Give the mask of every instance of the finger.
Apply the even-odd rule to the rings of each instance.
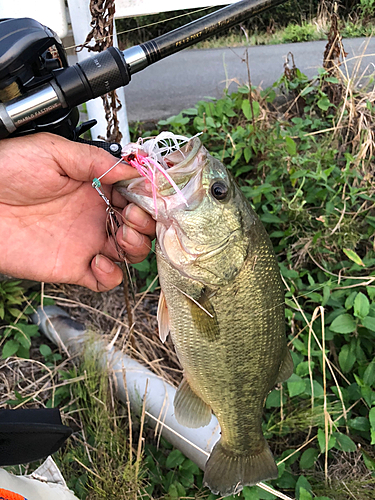
[[[133,203],[128,204],[123,211],[124,222],[130,227],[141,233],[150,236],[153,240],[155,237],[156,223],[152,217],[139,207]]]
[[[92,274],[88,273],[85,278],[84,282],[82,284],[88,288],[95,291],[102,292],[110,290],[118,286],[122,282],[123,276],[122,270],[114,263],[103,255],[99,254],[94,257],[91,263],[91,268]]]
[[[117,232],[116,237],[117,241],[121,248],[125,251],[127,260],[132,263],[136,263],[140,262],[146,258],[149,253],[151,249],[151,240],[145,235],[124,224]]]
[[[111,196],[111,201],[113,206],[118,207],[121,209],[120,211],[127,206],[128,202],[116,189],[112,189]]]
[[[108,173],[105,173],[119,161],[103,149],[97,147],[68,140],[62,137],[51,134],[39,134],[44,136],[44,140],[49,143],[51,152],[56,162],[62,169],[62,173],[78,181],[92,182],[94,178],[98,178],[105,174],[101,181],[102,184],[112,184],[120,180],[129,179],[139,176],[137,170],[129,165],[121,162]]]

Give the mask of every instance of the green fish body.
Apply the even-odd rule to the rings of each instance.
[[[287,379],[292,373],[293,365],[286,343],[284,312],[284,295],[277,262],[268,236],[261,222],[224,166],[207,152],[196,137],[185,146],[184,158],[175,153],[171,156],[176,162],[169,172],[187,200],[188,207],[181,203],[175,191],[168,188],[164,179],[160,179],[158,194],[158,209],[156,214],[150,199],[140,188],[140,181],[133,190],[131,183],[126,192],[119,190],[128,198],[152,213],[157,221],[157,242],[156,249],[159,277],[162,291],[158,312],[160,334],[163,341],[170,330],[177,354],[184,371],[184,378],[177,391],[174,403],[175,417],[180,424],[195,428],[206,425],[211,421],[211,411],[215,414],[221,426],[221,437],[214,447],[205,467],[204,481],[213,493],[225,496],[238,492],[245,486],[277,477],[277,468],[261,428],[263,406],[268,393],[277,383]]]

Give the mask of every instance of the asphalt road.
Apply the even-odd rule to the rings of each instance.
[[[244,61],[244,48],[222,48],[218,49],[195,49],[185,50],[156,63],[137,74],[133,75],[132,80],[125,90],[128,116],[129,121],[143,120],[156,120],[179,113],[183,109],[191,107],[198,101],[207,97],[221,98],[224,87],[235,90],[236,81],[241,84],[248,82],[247,67]],[[249,47],[249,57],[252,83],[263,88],[271,85],[281,76],[286,57],[289,52],[293,53],[296,66],[309,77],[313,77],[322,63],[326,41]],[[344,39],[344,48],[348,54],[347,59],[358,56],[365,52],[367,56],[362,59],[361,72],[369,65],[368,71],[373,72],[375,59],[375,39]],[[354,63],[359,62],[357,58],[348,62],[348,72],[352,75]]]
[[[237,84],[248,83],[247,67],[244,61],[245,48],[221,48],[217,49],[188,49],[168,57],[150,66],[132,77],[130,84],[125,89],[128,121],[140,121],[156,120],[177,114],[182,110],[191,107],[199,100],[211,97],[220,98],[226,86],[234,90]],[[281,76],[286,57],[289,52],[293,53],[296,66],[309,77],[313,77],[322,63],[326,41],[249,47],[249,57],[252,83],[263,88],[271,85]],[[375,39],[358,38],[344,40],[344,48],[348,54],[347,70],[344,66],[342,70],[352,75],[354,66],[360,59],[361,54],[367,54],[362,59],[359,74],[366,70],[367,74],[375,71]],[[72,64],[73,58],[69,58]]]

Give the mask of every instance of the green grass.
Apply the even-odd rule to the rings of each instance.
[[[197,44],[191,47],[197,49],[204,49],[228,47],[237,47],[247,45],[253,46],[262,45],[270,45],[302,42],[322,40],[327,40],[327,29],[311,22],[309,23],[305,22],[300,24],[290,24],[284,28],[277,29],[272,33],[254,31],[248,33],[248,40],[242,32],[213,37]],[[354,23],[349,21],[342,24],[341,33],[343,38],[369,37],[374,34],[375,24],[370,24]]]
[[[375,341],[375,227],[373,129],[375,121],[375,100],[372,80],[360,92],[352,87],[350,76],[338,71],[334,75],[321,69],[312,81],[295,68],[291,68],[273,87],[261,91],[244,85],[235,93],[226,92],[222,99],[200,102],[192,108],[161,122],[158,128],[186,135],[202,134],[201,139],[211,154],[225,163],[232,172],[268,231],[277,255],[285,288],[287,333],[295,368],[292,376],[287,382],[271,391],[266,400],[263,429],[279,464],[279,478],[271,483],[273,487],[298,500],[366,500],[375,498]],[[75,436],[57,459],[68,482],[81,499],[102,500],[109,498],[147,498],[175,500],[185,497],[215,499],[202,485],[202,472],[163,440],[158,448],[151,433],[141,433],[141,424],[135,419],[130,420],[126,409],[113,401],[106,375],[97,371],[97,362],[88,356],[80,368],[54,368],[59,360],[53,358],[53,352],[42,349],[46,364],[62,384],[46,402],[39,393],[33,397],[39,404],[63,404],[67,421],[75,428]],[[25,341],[21,305],[18,284],[1,286],[3,315],[12,328],[0,330],[3,358],[12,350],[21,357],[23,341],[31,354],[40,339],[33,334]],[[239,499],[256,500],[275,498],[257,487],[245,488]],[[151,282],[156,271],[152,256],[138,271]],[[277,107],[277,93],[281,89],[290,99],[283,109]],[[14,403],[25,403],[25,395],[19,387],[12,397]],[[146,443],[140,456],[138,443],[144,436]],[[137,138],[142,132],[139,128],[133,132]]]

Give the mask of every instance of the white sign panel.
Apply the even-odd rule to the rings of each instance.
[[[115,17],[118,18],[132,17],[142,15],[147,15],[162,12],[179,10],[184,9],[197,9],[205,7],[210,7],[214,6],[227,5],[235,2],[228,0],[180,0],[177,2],[174,0],[158,0],[157,2],[154,0],[116,0],[115,4],[116,8]]]
[[[54,31],[62,38],[66,36],[68,31],[68,28],[66,16],[66,9],[64,0],[39,0],[35,1],[27,0],[0,0],[0,18],[21,18],[28,17],[36,20]]]

